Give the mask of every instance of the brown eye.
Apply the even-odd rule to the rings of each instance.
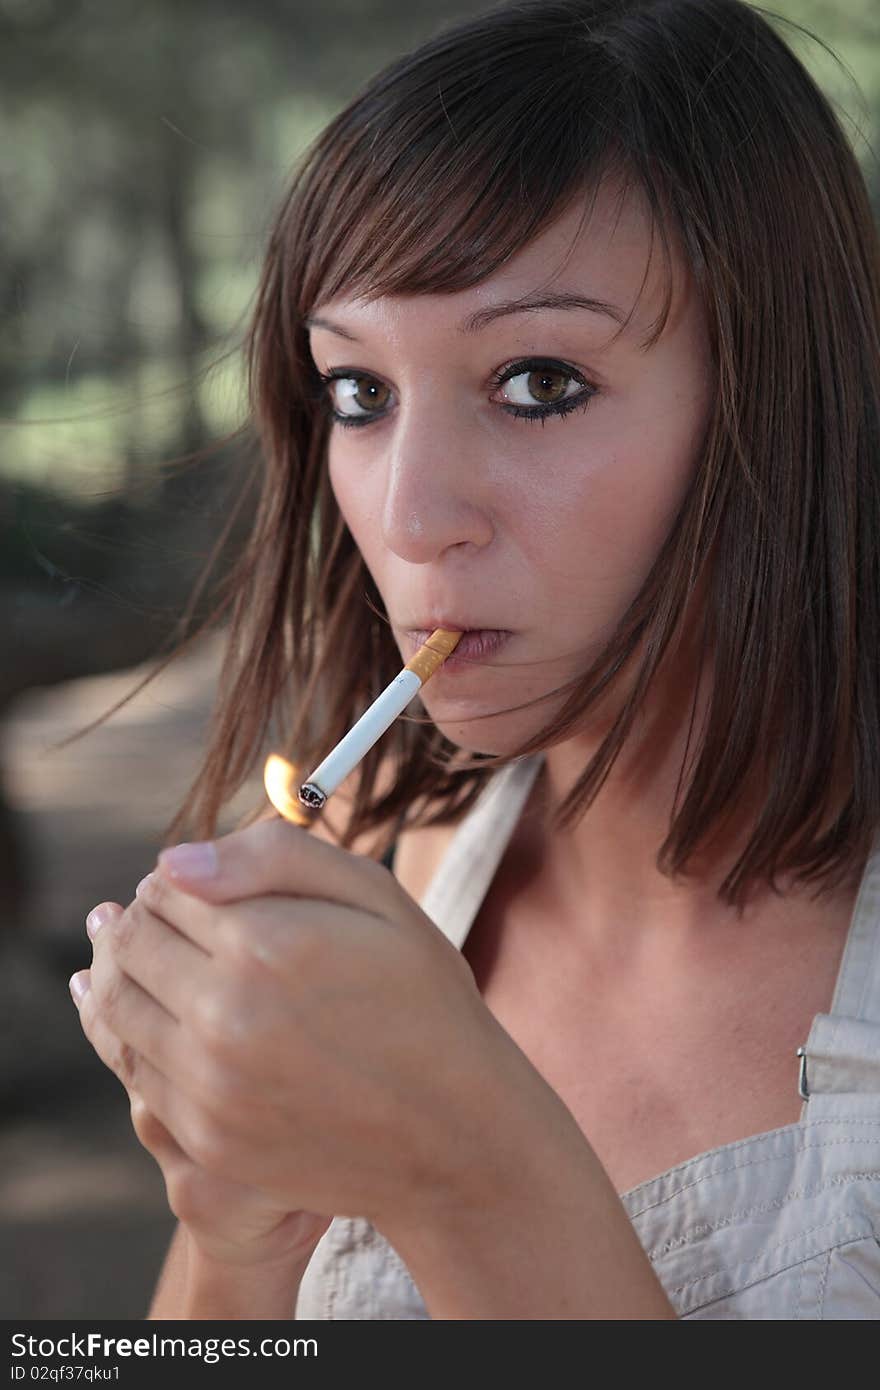
[[[507,400],[517,406],[554,407],[569,398],[572,390],[577,391],[577,384],[571,371],[550,364],[533,366],[529,364],[518,364],[518,369],[510,369],[502,381]]]
[[[491,385],[502,390],[502,410],[518,419],[544,421],[550,418],[564,418],[575,410],[586,409],[591,399],[598,394],[598,388],[591,386],[577,369],[561,363],[536,359],[526,359],[517,362],[494,374]]]
[[[330,385],[334,404],[341,414],[353,417],[381,412],[385,408],[390,392],[388,388],[369,376],[361,375],[357,376],[334,378]]]
[[[534,399],[543,404],[554,404],[564,397],[567,387],[567,383],[570,379],[564,372],[550,369],[543,369],[529,373],[527,381],[527,388]]]

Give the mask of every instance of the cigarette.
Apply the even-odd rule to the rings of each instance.
[[[298,789],[296,798],[290,793],[298,775],[295,766],[276,753],[268,757],[264,770],[264,784],[269,800],[284,819],[307,827],[326,802],[452,652],[463,634],[459,631],[436,629],[412,658]]]

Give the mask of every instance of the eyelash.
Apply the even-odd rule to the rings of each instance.
[[[510,404],[501,406],[502,410],[516,418],[542,422],[550,416],[564,417],[578,409],[586,409],[592,398],[599,392],[580,373],[566,364],[545,358],[532,358],[519,361],[493,374],[490,384],[494,390],[516,376],[549,368],[578,382],[586,389],[576,395],[547,406],[526,407]],[[366,379],[373,380],[367,373],[353,372],[349,369],[336,369],[326,374],[316,371],[317,384],[314,389],[314,395],[333,421],[345,428],[358,428],[383,418],[386,412],[356,416],[345,416],[330,406],[329,385],[336,380]]]

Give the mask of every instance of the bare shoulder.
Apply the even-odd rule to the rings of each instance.
[[[456,829],[457,825],[444,825],[405,830],[398,837],[394,863],[394,874],[399,883],[416,902],[421,900],[442,860]]]

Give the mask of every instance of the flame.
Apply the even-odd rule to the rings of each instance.
[[[299,782],[297,767],[278,754],[270,754],[264,768],[264,785],[269,800],[283,818],[294,824],[308,827],[313,819],[292,792],[292,788],[298,788]]]

